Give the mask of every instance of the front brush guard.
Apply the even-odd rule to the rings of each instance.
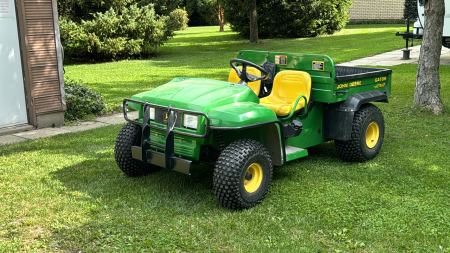
[[[140,147],[136,146],[132,146],[132,157],[139,160],[172,170],[178,171],[187,174],[189,174],[190,165],[192,161],[177,157],[174,154],[174,134],[197,138],[205,138],[207,135],[209,130],[210,120],[207,114],[200,112],[175,108],[171,105],[167,106],[163,106],[129,99],[124,99],[123,104],[123,111],[125,120],[132,123],[140,125],[142,128],[142,139]],[[205,118],[205,129],[203,134],[193,134],[184,132],[174,129],[176,121],[175,112],[186,113],[201,116]],[[167,124],[166,128],[160,127],[151,123],[150,116],[150,107],[164,109],[167,109]],[[139,104],[143,106],[143,122],[129,119],[127,115],[127,102]],[[166,132],[165,145],[151,141],[150,136],[151,129],[161,130]],[[154,146],[164,148],[166,152],[162,153],[157,151],[151,150],[151,146]]]

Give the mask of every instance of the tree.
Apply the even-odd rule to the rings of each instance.
[[[331,34],[344,27],[349,18],[349,9],[352,3],[352,0],[272,0],[268,1],[262,0],[222,0],[225,11],[225,19],[229,23],[232,30],[238,32],[242,37],[250,38],[251,28],[248,15],[257,14],[257,23],[258,39],[263,38],[274,38],[278,37],[287,38],[312,37],[323,34]]]
[[[248,3],[250,7],[249,15],[250,23],[250,43],[259,43],[258,30],[258,20],[257,15],[256,0],[248,0]]]
[[[199,14],[204,21],[206,21],[207,25],[219,25],[219,31],[224,31],[224,26],[225,22],[224,15],[224,9],[222,4],[220,0],[190,0],[186,2],[188,11],[194,12],[195,10]],[[196,6],[193,5],[196,4]]]
[[[441,88],[439,73],[440,57],[442,45],[442,41],[445,7],[445,0],[428,0],[425,6],[425,17],[424,32],[421,49],[420,48],[419,64],[417,72],[416,83],[414,98],[414,105],[431,110],[434,114],[440,114],[443,108],[443,104],[440,95],[440,86]]]
[[[219,27],[219,31],[222,32],[224,31],[224,21],[225,23],[224,16],[224,10],[222,6],[220,4],[219,0],[216,0],[215,6],[214,9],[218,17]]]

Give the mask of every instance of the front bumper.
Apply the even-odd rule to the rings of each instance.
[[[132,123],[140,125],[142,128],[142,135],[141,146],[132,146],[132,157],[135,159],[169,169],[188,174],[192,161],[175,156],[175,141],[174,134],[194,138],[205,138],[208,133],[210,122],[208,115],[202,112],[198,112],[189,110],[175,108],[171,105],[167,106],[163,106],[129,99],[124,99],[123,104],[123,111],[125,120]],[[176,115],[181,115],[185,113],[201,117],[200,123],[204,122],[204,126],[199,127],[203,134],[185,132],[178,129]],[[160,126],[159,126],[150,120],[150,107],[162,110],[166,110],[167,123],[165,128]],[[127,115],[127,104],[128,102],[142,105],[142,114],[143,122],[129,119]],[[154,129],[165,132],[165,144],[158,143],[151,140],[150,135],[151,129]],[[163,152],[159,152],[155,150],[155,147],[165,150]]]

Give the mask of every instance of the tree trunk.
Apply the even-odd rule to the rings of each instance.
[[[445,9],[444,0],[429,0],[425,7],[425,17],[424,32],[421,49],[420,50],[419,63],[416,80],[416,84],[414,98],[414,104],[423,108],[427,108],[436,114],[440,114],[443,108],[443,104],[440,95],[440,86],[441,88],[439,73],[440,57],[441,53],[443,28]]]
[[[249,0],[250,10],[250,43],[259,43],[258,32],[257,14],[256,5],[256,0]]]
[[[224,31],[224,10],[220,5],[220,4],[219,0],[217,0],[217,8],[215,9],[218,16],[219,25],[220,29],[219,31],[222,32]]]

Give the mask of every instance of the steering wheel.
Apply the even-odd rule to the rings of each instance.
[[[252,62],[246,60],[240,59],[235,58],[235,59],[230,60],[230,65],[236,72],[241,81],[239,81],[239,84],[247,85],[248,82],[252,82],[260,80],[265,80],[269,77],[269,73],[265,69],[258,65]],[[261,71],[262,75],[260,76],[256,76],[248,73],[247,70],[247,66],[250,66],[255,68]],[[242,65],[242,71],[233,64],[234,62],[241,63]]]

